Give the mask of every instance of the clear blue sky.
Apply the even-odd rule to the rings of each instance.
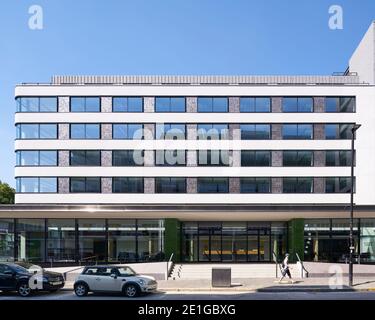
[[[375,16],[375,0],[285,0],[184,0],[34,0],[1,0],[0,15],[0,179],[14,185],[14,117],[15,105],[13,96],[15,84],[23,82],[48,82],[53,74],[328,74],[346,69],[349,58]],[[37,31],[28,29],[28,8],[34,4],[41,5],[44,11],[44,29]],[[334,4],[341,5],[344,11],[344,30],[332,30],[328,28],[328,7]]]

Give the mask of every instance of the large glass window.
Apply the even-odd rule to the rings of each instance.
[[[198,178],[198,193],[228,193],[229,191],[228,178],[221,178],[217,177],[219,178]]]
[[[144,179],[139,177],[114,177],[112,180],[112,189],[113,193],[143,193],[144,191]]]
[[[313,165],[313,152],[311,151],[283,151],[283,166],[304,166],[308,167]]]
[[[143,99],[140,97],[113,97],[112,104],[112,111],[115,112],[143,112]]]
[[[240,192],[243,193],[270,193],[271,191],[271,185],[270,178],[260,178],[256,177],[258,178],[241,178],[240,181]]]
[[[349,177],[326,177],[325,180],[325,192],[328,193],[350,193],[351,191],[351,178]]]
[[[304,245],[305,249],[304,254],[304,258],[308,261],[323,262],[327,262],[330,260],[331,242],[330,240],[331,236],[331,227],[329,219],[316,220],[310,219],[306,219],[304,229]]]
[[[100,130],[100,124],[70,124],[70,139],[100,139],[101,135]]]
[[[178,178],[160,177],[155,178],[156,193],[186,193],[186,179],[184,178]]]
[[[197,151],[198,155],[198,165],[201,166],[229,166],[230,163],[229,150],[201,150]]]
[[[139,261],[160,261],[164,260],[165,256],[164,251],[164,233],[165,229],[163,220],[138,220],[137,230],[137,234],[138,252]]]
[[[361,219],[360,224],[361,228],[360,229],[360,246],[361,262],[370,263],[375,261],[375,219]]]
[[[325,138],[328,139],[350,139],[352,138],[352,134],[351,130],[353,125],[351,124],[326,124],[325,127]]]
[[[266,140],[270,139],[271,135],[271,126],[267,124],[242,124],[244,125],[240,125],[241,135],[241,140]]]
[[[58,136],[57,131],[57,125],[55,124],[19,124],[16,126],[17,130],[17,139],[57,139]]]
[[[70,111],[73,112],[100,112],[101,107],[100,98],[98,97],[71,97],[70,100]]]
[[[186,109],[185,104],[185,98],[183,97],[156,97],[155,100],[155,112],[185,112]]]
[[[156,135],[155,139],[160,140],[166,139],[167,140],[182,140],[186,138],[186,125],[184,124],[175,124],[177,123],[169,124],[161,124],[157,123],[156,126]]]
[[[283,112],[313,112],[314,103],[313,102],[313,98],[309,97],[286,97],[282,99],[282,106]]]
[[[352,161],[351,152],[352,151],[342,150],[344,151],[327,150],[326,153],[326,160],[325,165],[328,166],[351,166]]]
[[[101,166],[101,152],[97,150],[73,150],[75,151],[70,151],[70,165],[73,166]]]
[[[155,165],[158,166],[186,166],[186,150],[156,150],[155,153]]]
[[[310,124],[289,124],[285,125],[285,123],[282,128],[282,131],[283,139],[290,140],[290,139],[297,140],[309,140],[313,138],[313,126]]]
[[[16,152],[17,162],[17,166],[57,166],[57,151],[49,151],[45,150],[37,151],[31,151],[24,150],[26,151],[18,151]]]
[[[73,262],[76,260],[75,249],[76,251],[75,238],[75,219],[47,219],[47,261],[58,262]]]
[[[130,220],[118,219],[116,220],[108,220],[108,260],[111,262],[117,262],[124,263],[133,262],[137,261],[136,242],[136,220]]]
[[[112,138],[115,139],[138,140],[143,138],[143,125],[141,124],[113,124],[113,127]]]
[[[73,193],[100,193],[101,191],[101,179],[97,177],[74,177],[70,178],[70,192]]]
[[[45,261],[45,219],[18,219],[17,226],[17,244],[18,260],[20,260],[32,262]]]
[[[16,178],[16,185],[17,193],[57,193],[57,178],[55,177],[18,177],[20,178]]]
[[[144,164],[144,150],[113,150],[112,153],[112,165],[115,166],[143,166]]]
[[[328,112],[355,112],[355,97],[326,97],[325,100],[325,111]]]
[[[198,97],[198,112],[228,112],[228,98],[224,97]]]
[[[283,178],[283,193],[312,193],[313,191],[313,179],[311,178]]]
[[[79,251],[79,259],[83,262],[104,261],[106,256],[106,234],[105,219],[81,219],[78,221]]]
[[[201,140],[225,140],[229,138],[229,134],[228,125],[226,124],[199,124],[197,125],[198,135],[198,139]]]
[[[269,97],[241,97],[240,100],[240,112],[244,113],[265,112],[271,112],[271,98]]]
[[[241,166],[246,167],[253,167],[251,166],[258,167],[263,167],[270,166],[271,164],[271,152],[269,151],[261,151],[245,150],[241,150]]]
[[[14,231],[15,226],[14,223],[14,219],[5,219],[1,218],[0,221],[0,261],[13,261],[14,259]]]
[[[20,97],[16,99],[17,103],[17,112],[57,112],[57,97]]]

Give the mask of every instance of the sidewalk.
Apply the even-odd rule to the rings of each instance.
[[[345,278],[342,286],[335,285],[333,279],[325,277],[326,278],[315,278],[295,279],[296,283],[292,284],[285,279],[280,285],[276,279],[262,279],[258,278],[250,279],[232,279],[232,286],[229,288],[213,288],[211,285],[211,280],[206,279],[196,280],[158,280],[158,291],[190,292],[195,291],[211,291],[216,292],[220,291],[233,292],[252,292],[256,291],[263,292],[319,292],[342,291],[375,291],[375,277],[354,278],[354,285],[352,289],[347,285],[349,281]],[[66,282],[64,290],[73,290],[73,282]]]

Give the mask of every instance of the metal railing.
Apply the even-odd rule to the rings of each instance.
[[[168,280],[173,269],[173,263],[172,259],[173,259],[174,254],[173,252],[170,256],[169,260],[166,263],[166,269],[167,267],[166,274],[166,280]],[[171,267],[170,265],[171,262]]]
[[[306,277],[308,277],[309,272],[307,270],[304,266],[302,261],[299,256],[297,252],[295,253],[298,260],[301,265],[301,278],[305,278],[304,277],[303,271],[304,272],[306,273]]]

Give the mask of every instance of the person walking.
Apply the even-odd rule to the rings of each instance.
[[[291,275],[289,265],[289,255],[287,252],[281,266],[281,271],[282,275],[279,281],[280,284],[283,279],[287,274],[290,279],[293,284],[294,282]]]

